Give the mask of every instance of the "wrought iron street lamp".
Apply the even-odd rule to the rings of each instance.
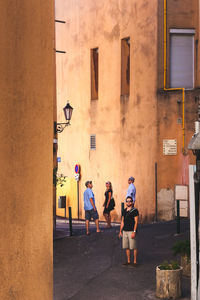
[[[70,121],[72,116],[73,109],[69,103],[67,103],[67,104],[63,109],[65,117],[65,118],[67,122],[64,123],[60,123],[54,122],[54,130],[55,134],[57,133],[61,133],[65,128],[66,126],[70,125]]]

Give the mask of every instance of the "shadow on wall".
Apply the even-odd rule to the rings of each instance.
[[[139,223],[142,224],[147,224],[155,221],[155,214],[151,214],[145,215],[139,214]]]
[[[118,215],[114,209],[112,212],[111,210],[111,214],[112,222],[120,222],[121,216]]]

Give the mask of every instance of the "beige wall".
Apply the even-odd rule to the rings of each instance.
[[[0,67],[1,71],[0,88],[1,99],[0,104],[0,133],[1,145],[0,149],[1,161],[0,183],[1,191],[0,235],[1,237],[0,254],[1,278],[0,299],[17,299],[21,300],[52,299],[53,273],[52,254],[53,215],[52,206],[53,190],[52,183],[53,153],[52,149],[53,129],[53,103],[55,99],[55,72],[54,47],[54,2],[33,0],[25,1],[12,1],[8,0],[0,3],[1,48],[0,53]]]
[[[160,219],[168,219],[165,199],[169,198],[170,207],[174,207],[174,184],[188,184],[188,163],[194,163],[194,157],[187,151],[182,155],[182,124],[177,124],[177,119],[182,117],[182,103],[176,103],[182,98],[180,92],[168,91],[163,92],[163,1],[109,0],[80,0],[74,1],[56,3],[56,18],[66,20],[66,25],[57,25],[56,38],[57,47],[66,50],[66,54],[57,56],[57,81],[58,115],[59,121],[63,121],[63,113],[62,109],[68,99],[74,108],[71,124],[59,137],[59,145],[58,154],[63,161],[59,165],[60,172],[70,177],[74,177],[74,165],[78,162],[81,166],[80,198],[83,203],[84,182],[88,179],[93,180],[97,204],[102,219],[102,206],[104,199],[105,181],[109,180],[113,183],[114,195],[117,204],[113,216],[113,220],[120,220],[121,203],[125,198],[127,187],[127,180],[130,175],[136,177],[137,199],[136,205],[139,209],[142,222],[153,218],[155,211],[155,161],[158,165],[158,207]],[[167,79],[169,75],[169,28],[192,28],[196,30],[195,39],[199,39],[199,26],[198,1],[183,0],[178,2],[174,0],[167,0]],[[197,98],[199,94],[199,64],[196,58],[200,52],[198,47],[195,56],[195,90],[187,91],[185,97],[185,144],[186,148],[193,133],[198,103]],[[121,74],[121,39],[130,37],[130,96],[120,96]],[[90,93],[90,49],[99,47],[99,99],[91,102]],[[177,156],[163,156],[163,139],[177,139]],[[96,134],[97,144],[97,151],[90,151],[90,134]],[[81,216],[84,217],[83,206]]]
[[[156,150],[156,127],[157,109],[156,105],[157,71],[157,1],[134,1],[125,0],[115,1],[82,0],[78,1],[57,2],[56,9],[56,18],[67,21],[65,25],[57,25],[56,40],[57,48],[67,51],[66,55],[57,55],[57,86],[58,108],[58,121],[63,121],[63,108],[68,98],[74,109],[71,126],[59,135],[59,143],[58,156],[61,156],[62,161],[59,165],[60,171],[70,177],[74,177],[74,165],[78,162],[81,166],[80,196],[82,216],[84,218],[83,207],[83,199],[82,194],[85,188],[84,184],[87,179],[93,180],[97,206],[101,219],[103,207],[105,183],[108,179],[113,183],[114,195],[117,205],[114,213],[114,220],[120,220],[121,206],[121,201],[124,201],[128,185],[127,180],[131,175],[136,177],[137,197],[137,205],[143,218],[150,217],[154,212],[154,177],[148,178],[148,174],[153,174]],[[130,97],[120,97],[121,38],[130,37],[130,54],[131,74]],[[90,93],[90,49],[99,47],[99,99],[91,102]],[[97,144],[97,151],[90,151],[90,134],[96,134]]]

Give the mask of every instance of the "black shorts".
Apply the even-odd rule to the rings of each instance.
[[[85,219],[90,221],[92,218],[94,221],[100,218],[99,217],[97,210],[95,212],[94,209],[90,209],[92,210],[85,210]]]
[[[114,209],[110,207],[106,208],[105,206],[103,213],[104,214],[109,214],[111,210],[112,211]]]

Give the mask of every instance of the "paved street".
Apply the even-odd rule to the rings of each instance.
[[[76,300],[86,300],[95,299],[103,300],[116,299],[132,299],[136,300],[149,299],[157,299],[155,296],[155,269],[157,265],[165,260],[177,259],[173,256],[171,249],[173,244],[180,239],[189,238],[189,221],[184,219],[181,223],[181,234],[176,236],[176,222],[169,222],[139,225],[138,241],[139,251],[138,261],[140,265],[136,268],[128,268],[122,266],[122,262],[125,262],[125,254],[121,249],[121,240],[118,239],[119,225],[114,223],[112,229],[105,229],[105,223],[100,224],[103,232],[98,234],[95,231],[94,225],[92,225],[90,237],[85,235],[84,223],[80,222],[73,224],[74,236],[69,237],[69,224],[62,219],[57,219],[57,231],[54,242],[54,300],[65,300],[69,299]],[[183,276],[183,293],[182,300],[190,299],[190,279]]]

